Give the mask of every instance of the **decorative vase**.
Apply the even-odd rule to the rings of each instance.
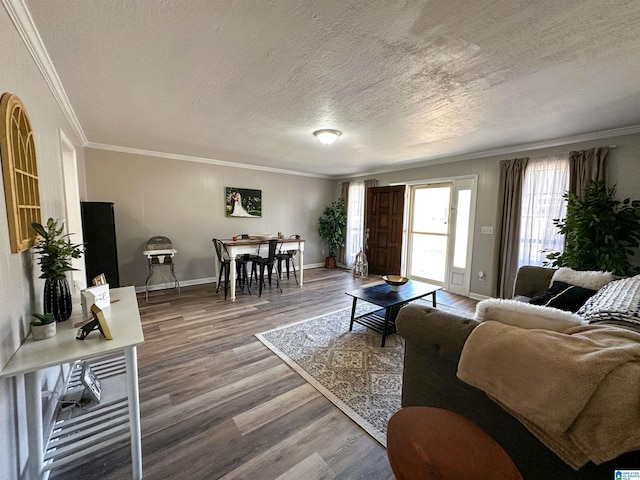
[[[56,332],[56,322],[43,325],[31,325],[31,331],[33,340],[37,341],[46,339],[55,336]]]
[[[72,308],[72,300],[69,285],[67,280],[46,279],[44,290],[44,313],[52,313],[55,317],[57,322],[61,322],[66,320],[71,316]]]

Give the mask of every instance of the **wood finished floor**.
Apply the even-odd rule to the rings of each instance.
[[[352,298],[343,293],[380,278],[354,279],[349,270],[305,269],[304,288],[298,288],[293,279],[283,282],[283,293],[267,288],[261,297],[239,293],[236,302],[225,301],[222,289],[217,295],[213,284],[182,288],[180,298],[171,290],[156,292],[149,298],[162,303],[146,304],[144,294],[137,295],[146,343],[138,348],[144,480],[187,478],[193,480],[228,479],[292,480],[347,479],[394,479],[384,448],[256,339],[253,334],[351,306]],[[132,478],[129,441],[92,455],[91,462],[71,465],[52,472],[51,480],[91,479],[118,480]],[[476,301],[438,291],[439,303],[473,311]]]

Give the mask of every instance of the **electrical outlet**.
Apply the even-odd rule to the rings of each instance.
[[[482,226],[481,229],[481,234],[486,234],[491,235],[495,232],[493,232],[493,227],[491,226]]]

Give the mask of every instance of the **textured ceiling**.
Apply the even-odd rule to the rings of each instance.
[[[325,175],[345,175],[400,167],[413,163],[608,130],[640,125],[640,0],[478,0],[417,1],[360,0],[199,0],[24,0],[90,145],[100,144]],[[311,134],[319,128],[337,128],[344,133],[331,147],[320,144]]]

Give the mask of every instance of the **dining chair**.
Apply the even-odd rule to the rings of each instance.
[[[288,280],[290,277],[290,265],[293,272],[294,278],[297,285],[298,283],[294,261],[294,257],[297,253],[297,250],[285,250],[284,242],[280,242],[278,250],[276,254],[277,264],[279,275],[283,273],[282,267],[282,263],[285,262],[287,278]],[[290,236],[289,235],[289,239],[300,239],[300,235],[295,234]]]
[[[273,270],[276,269],[276,287],[282,292],[280,285],[279,272],[276,263],[276,255],[278,239],[268,240],[268,256],[264,257],[260,256],[260,249],[264,243],[264,242],[259,245],[258,252],[258,258],[254,263],[254,269],[257,264],[260,270],[258,279],[259,291],[259,298],[261,295],[264,284],[265,286],[264,273],[265,267],[267,267],[269,285],[271,288]]]
[[[218,294],[220,287],[223,274],[225,279],[225,284],[224,297],[226,301],[230,285],[229,280],[230,264],[231,262],[229,254],[225,245],[221,240],[214,238],[212,239],[220,267],[216,291]],[[242,290],[246,284],[248,293],[251,294],[250,283],[248,280],[247,265],[245,261],[241,258],[236,258],[236,266],[237,276],[236,281],[238,281]]]
[[[247,264],[251,263],[250,275],[254,277],[257,283],[258,269],[254,265],[258,258],[258,254],[251,254],[247,253],[242,255],[241,259],[247,263]],[[243,233],[236,236],[241,239],[246,240],[250,238],[248,234]]]

